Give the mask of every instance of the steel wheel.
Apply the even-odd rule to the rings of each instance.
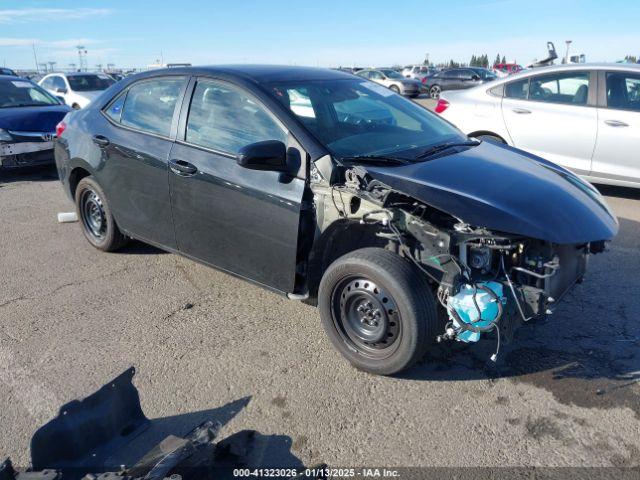
[[[333,315],[335,327],[345,342],[364,356],[377,359],[382,359],[392,355],[398,346],[401,333],[401,326],[400,315],[395,300],[387,291],[369,279],[362,277],[347,277],[337,285],[333,292]]]
[[[80,214],[85,230],[97,240],[102,241],[105,237],[107,229],[107,220],[102,200],[94,190],[86,189],[82,194],[80,201]]]

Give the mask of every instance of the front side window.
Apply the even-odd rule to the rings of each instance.
[[[28,80],[13,80],[0,80],[0,108],[23,107],[30,107],[54,105],[59,105],[59,101],[44,89]]]
[[[257,142],[269,140],[278,140],[286,143],[287,133],[267,111],[263,106],[238,87],[210,80],[201,80],[197,84],[192,97],[187,124],[186,135],[186,142],[216,150],[237,154],[242,147]],[[303,108],[305,100],[301,95],[298,100]]]
[[[527,99],[529,91],[529,78],[521,80],[507,83],[505,89],[505,97],[509,98],[520,99]]]
[[[183,77],[166,78],[142,81],[131,86],[128,91],[120,116],[121,124],[151,133],[169,137],[174,112],[184,81]]]
[[[531,78],[530,83],[529,99],[543,102],[582,105],[587,105],[589,86],[589,72],[565,72],[552,74],[536,76]]]
[[[381,72],[375,71],[371,71],[369,72],[369,76],[368,78],[376,80],[381,80],[384,78]]]
[[[112,78],[105,74],[83,74],[81,75],[67,75],[67,81],[69,82],[70,88],[74,91],[101,91],[106,89],[116,82]]]
[[[625,110],[640,111],[640,75],[621,72],[608,72],[606,76],[607,104],[608,108],[620,109]]]
[[[275,99],[283,103],[328,150],[337,157],[346,157],[368,155],[393,155],[414,157],[428,147],[446,142],[458,142],[468,140],[459,130],[416,104],[395,94],[381,85],[354,78],[316,81],[274,83],[267,86]]]

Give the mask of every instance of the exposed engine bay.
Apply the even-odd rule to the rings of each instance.
[[[581,281],[585,273],[589,253],[603,252],[606,241],[565,244],[513,234],[493,231],[478,225],[470,225],[462,219],[442,211],[392,188],[369,175],[366,167],[357,166],[343,169],[344,180],[334,179],[331,185],[323,176],[320,168],[312,168],[312,188],[318,213],[317,223],[321,233],[336,221],[359,223],[362,228],[374,228],[376,238],[385,242],[385,247],[412,261],[424,274],[441,306],[445,325],[435,340],[439,342],[452,341],[475,343],[493,331],[497,341],[496,352],[491,359],[496,360],[501,342],[510,342],[517,327],[526,321],[553,313],[554,306],[574,284]]]

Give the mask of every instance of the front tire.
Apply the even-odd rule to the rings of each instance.
[[[391,85],[389,88],[389,89],[398,94],[400,94],[400,90],[398,86],[394,85]]]
[[[77,186],[75,194],[76,211],[84,234],[86,239],[97,249],[109,252],[117,250],[127,243],[127,238],[119,229],[112,214],[108,201],[102,189],[92,177],[88,176],[81,179]]]
[[[419,270],[409,261],[392,252],[379,248],[365,248],[344,255],[330,265],[321,280],[318,295],[318,304],[323,326],[334,347],[355,367],[373,374],[390,375],[410,367],[423,356],[431,341],[435,338],[437,325],[437,310],[432,291]]]

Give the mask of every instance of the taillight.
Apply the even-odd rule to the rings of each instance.
[[[437,104],[435,108],[435,112],[437,113],[441,113],[445,111],[449,106],[450,104],[447,100],[441,99],[439,99]]]
[[[56,126],[56,137],[60,137],[65,130],[67,126],[65,122],[64,121],[60,121]]]
[[[426,83],[427,78],[425,77],[423,77],[421,81],[423,84],[427,84]]]

